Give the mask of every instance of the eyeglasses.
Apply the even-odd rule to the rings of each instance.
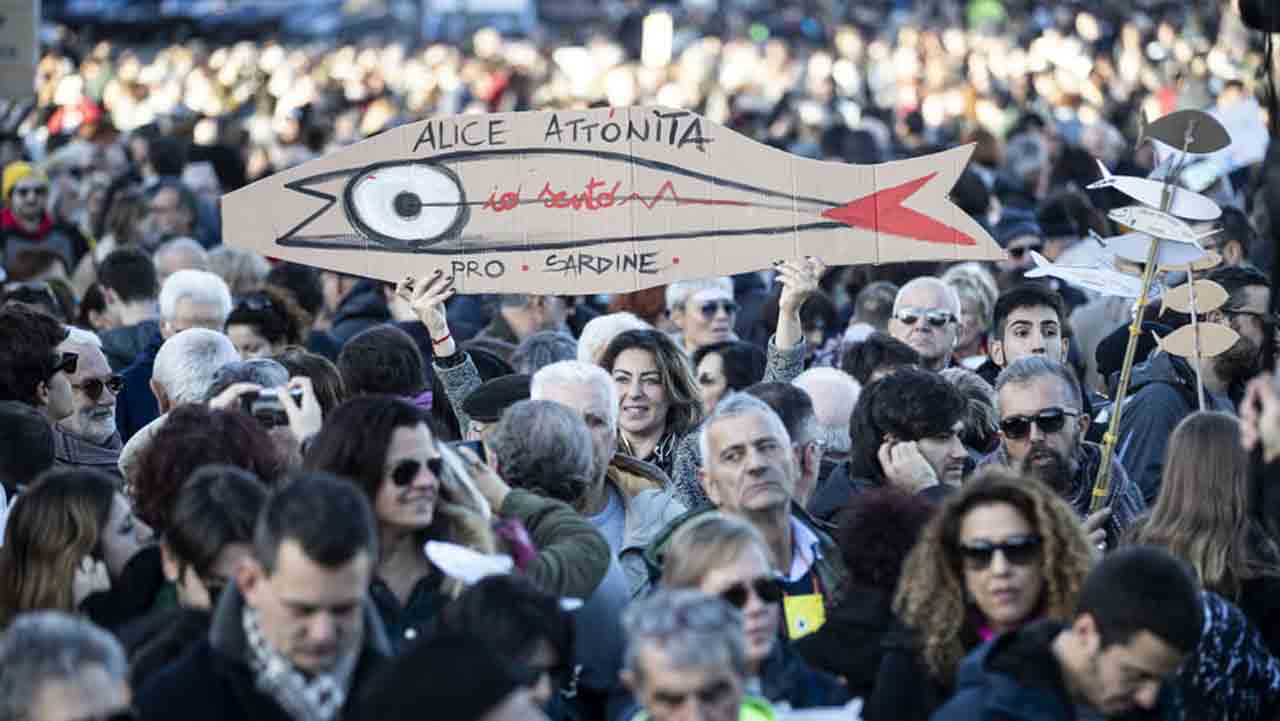
[[[747,604],[752,593],[766,604],[776,603],[780,601],[784,594],[781,576],[775,575],[757,577],[749,582],[740,582],[732,585],[720,592],[720,597],[728,603],[738,609],[743,609]]]
[[[18,196],[24,196],[28,195],[37,196],[45,196],[48,194],[49,190],[47,186],[37,186],[33,187],[17,187],[13,189],[12,194]]]
[[[1079,413],[1055,407],[1045,409],[1033,416],[1011,416],[1000,421],[1000,429],[1007,438],[1017,440],[1024,438],[1030,433],[1031,424],[1035,423],[1043,433],[1054,433],[1062,430],[1068,417],[1077,417]]]
[[[964,564],[970,571],[981,571],[987,569],[992,562],[996,552],[1001,552],[1008,563],[1017,566],[1026,566],[1038,560],[1042,541],[1041,536],[1033,535],[1014,536],[1001,543],[979,542],[971,544],[957,544]]]
[[[52,368],[49,375],[51,377],[60,371],[68,375],[74,374],[78,366],[78,354],[71,352],[54,353]]]
[[[923,317],[932,327],[941,328],[957,319],[955,315],[948,311],[936,309],[932,310],[926,310],[914,308],[904,308],[896,311],[895,316],[898,321],[909,326],[914,325]]]
[[[105,379],[92,378],[78,384],[71,384],[73,389],[83,391],[90,400],[97,401],[102,395],[104,388],[117,397],[124,388],[125,380],[121,375],[112,375]]]
[[[438,478],[442,476],[443,466],[443,456],[438,456],[427,460],[425,464],[417,460],[406,459],[397,463],[389,473],[394,486],[402,488],[411,485],[418,475],[424,464],[430,472]]]
[[[102,714],[80,717],[73,721],[137,721],[139,718],[137,711],[131,707],[126,707]]]
[[[735,301],[729,300],[714,300],[703,303],[700,307],[700,311],[703,317],[709,320],[722,310],[728,315],[734,315],[739,311],[739,306]]]
[[[1015,247],[1006,249],[1012,260],[1020,260],[1026,255],[1028,251],[1043,252],[1044,246],[1039,244],[1035,245]]]

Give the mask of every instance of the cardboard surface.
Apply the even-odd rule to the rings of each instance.
[[[453,276],[460,292],[596,293],[630,291],[677,281],[765,269],[779,260],[818,256],[829,265],[935,260],[999,260],[1004,250],[946,197],[973,152],[970,145],[919,158],[867,166],[809,160],[764,146],[687,111],[647,107],[625,108],[442,117],[403,126],[224,196],[222,206],[225,242],[273,257],[393,282],[439,269]]]
[[[0,0],[0,100],[13,101],[33,97],[38,48],[37,38],[39,14],[39,0]]]
[[[1220,285],[1213,281],[1205,279],[1195,280],[1194,286],[1195,304],[1198,315],[1219,308],[1229,300],[1228,292]],[[1192,284],[1184,283],[1165,292],[1162,297],[1160,312],[1161,316],[1168,308],[1180,313],[1187,314],[1192,313]]]
[[[1216,356],[1231,348],[1240,337],[1230,326],[1214,323],[1199,323],[1197,329],[1188,324],[1163,337],[1153,332],[1157,345],[1161,351],[1187,358]],[[1199,336],[1199,353],[1196,348],[1197,331]]]

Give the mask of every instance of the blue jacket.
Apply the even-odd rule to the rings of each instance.
[[[931,721],[971,721],[975,719],[1000,719],[1010,721],[1076,721],[1076,711],[1062,687],[1061,670],[1050,649],[1051,640],[1066,626],[1052,621],[1040,621],[1016,632],[1006,634],[981,646],[962,661],[957,677],[957,692],[949,701],[931,716]],[[1005,671],[993,669],[991,661],[1010,652],[1027,657],[1025,665],[1027,673],[1039,676],[1042,683],[1016,678]]]
[[[155,359],[163,340],[158,335],[152,344],[143,351],[132,364],[123,370],[121,374],[125,382],[125,386],[117,398],[116,415],[117,427],[124,442],[128,441],[135,433],[160,415],[158,403],[150,387]]]

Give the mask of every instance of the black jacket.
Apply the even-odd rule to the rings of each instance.
[[[242,626],[243,599],[234,587],[229,587],[220,599],[208,637],[200,641],[172,666],[154,676],[138,693],[136,700],[140,721],[170,721],[176,717],[186,721],[293,721],[277,703],[257,690],[253,673],[246,659],[249,652]],[[352,706],[361,689],[389,656],[390,648],[381,625],[370,603],[364,606],[364,639],[347,698],[347,709]]]
[[[99,336],[102,342],[102,349],[112,369],[118,372],[130,366],[152,347],[158,347],[163,341],[159,322],[155,320],[146,320],[134,325],[126,326],[100,332]]]
[[[1075,721],[1077,714],[1063,680],[1061,667],[1052,651],[1052,640],[1066,627],[1057,621],[1040,621],[1016,632],[1005,634],[967,657],[961,664],[956,695],[932,716],[933,721],[970,721],[974,719],[1004,719],[1008,721]]]
[[[330,332],[339,347],[363,330],[388,322],[391,318],[380,281],[362,280],[355,285],[342,300],[335,312]]]
[[[928,721],[932,713],[944,703],[951,693],[950,683],[945,683],[931,673],[921,652],[916,634],[896,619],[882,641],[882,657],[877,673],[872,694],[866,698],[862,711],[863,721]],[[969,648],[977,644],[976,634],[971,634]]]
[[[845,590],[841,602],[830,612],[825,624],[817,631],[792,643],[792,649],[812,667],[842,678],[851,696],[866,699],[871,696],[884,652],[882,641],[894,619],[891,608],[892,594],[876,588],[852,586]]]
[[[810,499],[806,510],[817,519],[829,523],[833,522],[836,515],[847,506],[854,495],[875,488],[884,486],[887,482],[879,468],[865,468],[856,456],[836,466]],[[940,484],[921,490],[920,494],[935,502],[939,502],[952,492],[952,487]]]
[[[130,665],[130,687],[140,690],[150,679],[182,658],[192,646],[208,636],[211,618],[209,611],[179,607],[154,612],[130,624],[120,631],[119,636],[128,653]]]
[[[1169,437],[1180,422],[1198,408],[1195,373],[1185,360],[1163,353],[1157,353],[1147,362],[1134,368],[1129,389],[1129,399],[1125,402],[1118,435],[1117,454],[1131,479],[1138,484],[1148,505],[1153,503],[1158,494],[1162,477],[1163,462]],[[1206,410],[1233,412],[1230,401],[1206,392]]]

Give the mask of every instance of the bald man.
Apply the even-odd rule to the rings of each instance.
[[[888,325],[889,334],[915,349],[921,358],[921,368],[938,372],[949,365],[958,338],[960,302],[956,292],[934,276],[923,276],[911,280],[900,289],[895,300],[893,314]]]

